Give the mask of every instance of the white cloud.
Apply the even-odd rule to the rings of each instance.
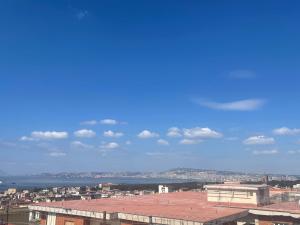
[[[280,152],[276,149],[271,149],[273,150],[255,150],[251,152],[255,155],[272,155],[277,154]]]
[[[146,152],[146,155],[151,156],[161,156],[165,155],[165,153],[159,152]]]
[[[229,141],[236,141],[240,139],[237,137],[227,137],[225,138],[224,139],[224,140]]]
[[[124,134],[121,132],[114,132],[110,130],[106,131],[104,131],[103,135],[106,137],[110,137],[115,138],[122,137]]]
[[[246,100],[242,100],[230,102],[225,102],[223,103],[211,101],[198,100],[194,101],[202,106],[213,109],[228,111],[251,111],[256,110],[260,108],[265,104],[265,100],[261,99],[244,99]]]
[[[53,152],[49,153],[49,156],[54,157],[62,157],[66,156],[66,153],[62,152]]]
[[[168,129],[167,136],[172,137],[181,137],[182,135],[181,134],[181,130],[179,128],[175,127],[172,127]]]
[[[250,137],[243,141],[244,144],[249,145],[264,145],[273,144],[275,143],[275,139],[272,137],[267,137],[262,135],[260,136],[254,136]]]
[[[127,145],[131,145],[132,143],[132,142],[128,140],[124,143]]]
[[[274,128],[273,132],[275,135],[279,135],[284,136],[293,135],[300,134],[300,129],[294,128],[293,129],[286,127],[283,127],[275,129]]]
[[[96,125],[98,122],[95,120],[90,120],[88,121],[84,121],[79,124],[84,125],[91,125],[89,126]]]
[[[178,143],[185,145],[192,145],[197,144],[203,141],[199,140],[191,139],[183,139]]]
[[[87,138],[91,138],[96,136],[96,134],[93,130],[83,129],[81,130],[75,131],[74,134],[76,137]]]
[[[163,139],[159,139],[158,141],[157,139],[157,143],[160,145],[168,146],[169,144],[169,142],[168,141]]]
[[[142,130],[144,131],[140,132],[137,136],[140,138],[144,139],[158,137],[159,135],[157,133],[149,131],[150,130]]]
[[[91,145],[86,144],[79,141],[75,141],[71,142],[71,147],[75,148],[90,149],[94,147]]]
[[[216,131],[209,129],[211,128],[206,128],[194,127],[196,128],[184,129],[183,130],[183,135],[187,138],[218,138],[222,137],[222,134]]]
[[[106,143],[100,146],[102,149],[115,149],[119,147],[119,144],[115,142],[108,142],[110,143]]]
[[[100,124],[109,125],[114,125],[118,124],[118,121],[117,121],[113,119],[104,119],[100,121]]]
[[[18,140],[23,141],[35,141],[36,139],[31,137],[25,136],[23,136]]]
[[[64,139],[68,138],[68,133],[66,132],[49,131],[34,131],[31,133],[31,137],[35,139],[42,139],[46,140],[55,139]]]
[[[287,152],[289,153],[287,154],[300,154],[300,150],[291,150]]]
[[[229,78],[236,79],[251,79],[256,77],[256,75],[253,71],[245,70],[234,70],[236,71],[231,71],[229,74]]]

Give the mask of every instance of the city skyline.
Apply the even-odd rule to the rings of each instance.
[[[300,69],[298,61],[300,55],[299,34],[298,28],[300,3],[293,1],[289,3],[265,1],[237,1],[181,2],[174,4],[170,1],[126,1],[75,1],[27,2],[7,1],[0,4],[5,9],[1,16],[0,46],[0,100],[1,104],[0,119],[0,170],[12,174],[70,171],[160,171],[178,167],[188,167],[246,172],[299,174],[300,144],[299,100]]]

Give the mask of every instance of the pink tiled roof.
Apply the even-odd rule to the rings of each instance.
[[[218,219],[245,212],[248,210],[237,208],[219,207],[214,203],[207,202],[207,197],[205,192],[176,192],[175,193],[147,195],[130,197],[124,197],[104,199],[67,201],[62,202],[42,203],[37,205],[43,206],[65,208],[85,211],[113,213],[117,212],[140,215],[186,220],[201,222],[204,222]]]

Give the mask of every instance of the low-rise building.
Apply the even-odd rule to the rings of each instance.
[[[210,185],[206,186],[207,191],[203,192],[177,192],[136,196],[118,197],[103,199],[41,203],[29,206],[31,221],[39,221],[41,225],[143,225],[150,224],[181,225],[269,225],[300,225],[300,207],[299,202],[281,202],[273,204],[269,204],[268,186],[264,185],[256,185],[228,184]]]
[[[269,199],[269,187],[266,185],[252,185],[246,184],[228,183],[223,184],[211,185],[206,185],[205,188],[207,192],[208,201],[210,202],[229,203],[227,204],[235,203],[252,204],[257,206],[269,204],[270,200]]]

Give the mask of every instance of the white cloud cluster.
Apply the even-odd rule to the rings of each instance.
[[[207,127],[201,128],[203,127],[186,128],[180,129],[177,127],[172,127],[168,129],[167,136],[170,137],[179,137],[183,136],[188,139],[197,138],[219,138],[223,136],[223,134]]]
[[[294,128],[293,129],[286,127],[283,127],[275,129],[274,128],[273,132],[275,135],[286,136],[291,135],[295,135],[300,134],[300,129]]]
[[[149,131],[150,130],[144,130],[137,135],[137,136],[142,139],[145,139],[157,137],[159,136],[157,133]]]
[[[45,140],[60,139],[64,139],[68,138],[68,133],[64,131],[63,132],[53,131],[33,131],[30,137],[23,136],[21,139],[22,140],[37,140],[41,139]]]
[[[180,137],[182,136],[181,131],[178,127],[172,127],[168,129],[167,136],[170,137]]]
[[[75,131],[74,134],[76,137],[85,138],[91,138],[96,136],[96,134],[93,130],[83,129],[81,130]]]
[[[106,137],[118,138],[123,136],[124,134],[121,132],[114,132],[110,130],[106,131],[104,131],[103,135]]]
[[[229,102],[226,102],[222,103],[218,102],[201,100],[195,100],[195,102],[202,106],[209,108],[218,110],[231,111],[252,111],[260,108],[265,104],[265,100],[261,99],[247,99],[243,100]]]
[[[255,155],[272,155],[277,154],[280,152],[276,149],[273,149],[269,150],[254,150],[252,153]]]
[[[266,145],[273,144],[275,143],[275,139],[272,137],[268,137],[261,135],[259,136],[254,136],[250,137],[243,141],[244,144],[247,145]]]
[[[166,140],[162,139],[158,139],[157,142],[159,145],[168,146],[169,144],[170,143]]]

